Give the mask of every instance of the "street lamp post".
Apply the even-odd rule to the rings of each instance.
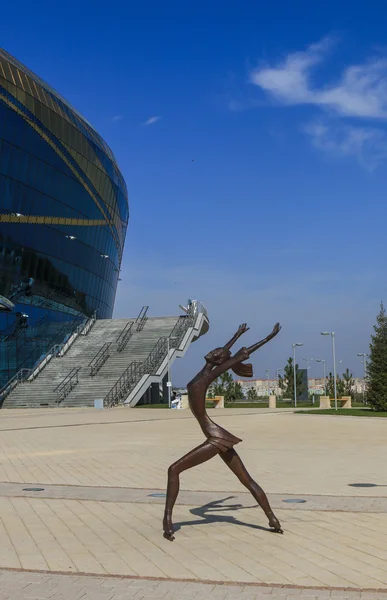
[[[171,407],[171,390],[170,369],[170,339],[171,338],[167,337],[167,358],[168,362],[167,369],[167,377],[168,397],[168,405],[170,409]]]
[[[294,386],[294,405],[296,408],[297,404],[297,393],[296,372],[296,347],[304,346],[303,345],[303,343],[294,343],[293,345],[292,343],[293,353],[293,366]]]
[[[283,370],[283,369],[278,368],[277,370],[276,368],[276,375],[277,387],[278,392],[280,388],[279,381],[279,372]]]
[[[337,412],[337,383],[336,366],[335,345],[335,332],[320,332],[322,333],[320,334],[325,336],[330,335],[332,339],[332,351],[333,361],[334,381],[334,391],[335,409]]]
[[[269,376],[270,372],[269,369],[266,369],[265,371],[267,378],[267,383],[268,399],[270,395],[269,382]]]
[[[326,360],[324,359],[316,359],[316,362],[323,363],[324,382],[324,386],[325,394],[326,395]]]
[[[357,353],[357,356],[362,357],[363,357],[363,363],[364,373],[363,392],[363,402],[365,405],[365,396],[366,384],[367,366],[367,362],[366,357],[369,356],[365,353]]]
[[[302,357],[302,360],[305,360],[307,364],[307,383],[308,399],[309,401],[309,371],[310,367],[309,363],[314,360],[313,359],[313,358]]]
[[[172,384],[171,380],[170,363],[170,341],[176,341],[177,338],[168,336],[167,339],[167,374],[168,402],[169,408],[171,408],[171,392]]]

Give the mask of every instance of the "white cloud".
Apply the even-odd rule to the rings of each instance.
[[[117,115],[113,116],[111,120],[114,122],[117,122],[122,120],[123,119],[123,115]]]
[[[328,108],[337,115],[383,119],[387,119],[387,59],[381,59],[371,60],[363,64],[350,66],[343,70],[337,82],[333,82],[320,86],[313,85],[311,78],[312,70],[324,61],[328,52],[333,47],[333,42],[329,37],[317,44],[311,45],[304,51],[289,54],[284,61],[272,67],[265,67],[254,69],[250,74],[250,81],[283,103],[295,105],[308,104]]]
[[[331,44],[330,40],[326,39],[319,43],[309,46],[305,52],[298,52],[289,54],[283,62],[274,67],[266,67],[254,69],[250,74],[250,81],[264,90],[270,93],[278,99],[290,104],[303,104],[313,101],[313,93],[309,88],[308,78],[310,69],[322,61]]]
[[[288,54],[285,59],[273,66],[262,66],[250,72],[250,81],[271,96],[278,102],[287,105],[312,105],[324,111],[324,118],[307,125],[303,130],[310,138],[313,146],[336,157],[355,157],[361,166],[369,170],[373,170],[387,160],[387,136],[384,129],[366,125],[362,122],[358,124],[353,120],[362,121],[372,119],[382,121],[387,119],[387,59],[374,59],[362,64],[348,66],[340,74],[337,80],[316,84],[313,78],[314,72],[326,60],[334,45],[334,40],[325,37],[321,42],[309,46],[305,51]],[[349,118],[353,119],[351,124],[343,123]]]
[[[304,127],[305,133],[309,135],[314,146],[318,149],[337,157],[355,157],[361,166],[371,171],[378,167],[381,163],[386,161],[387,157],[387,136],[385,132],[378,128],[366,127],[357,127],[336,122],[328,121],[317,121]]]
[[[162,118],[159,116],[154,116],[152,117],[151,117],[146,121],[142,124],[145,126],[149,126],[157,122]]]

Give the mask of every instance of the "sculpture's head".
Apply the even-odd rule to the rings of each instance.
[[[224,347],[220,347],[215,349],[208,353],[205,357],[206,362],[217,366],[222,364],[230,358],[231,354],[230,350]]]

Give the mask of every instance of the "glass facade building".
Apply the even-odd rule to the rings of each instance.
[[[97,318],[110,318],[112,314],[129,215],[126,185],[111,150],[94,128],[65,100],[40,78],[6,52],[0,49],[0,381],[0,385],[22,367],[30,367],[52,345],[71,333],[72,328],[97,310]]]

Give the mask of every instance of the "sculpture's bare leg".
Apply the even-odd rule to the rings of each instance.
[[[219,450],[213,445],[208,442],[205,442],[194,449],[170,466],[168,470],[168,479],[166,503],[163,523],[164,537],[170,541],[174,541],[174,534],[172,519],[172,513],[179,491],[179,475],[184,471],[207,461],[219,453]]]
[[[275,516],[271,508],[265,492],[263,490],[252,478],[245,467],[241,459],[235,450],[232,448],[219,454],[222,459],[238,478],[243,485],[248,489],[265,513],[269,520],[269,524],[277,533],[284,533],[278,520]]]

